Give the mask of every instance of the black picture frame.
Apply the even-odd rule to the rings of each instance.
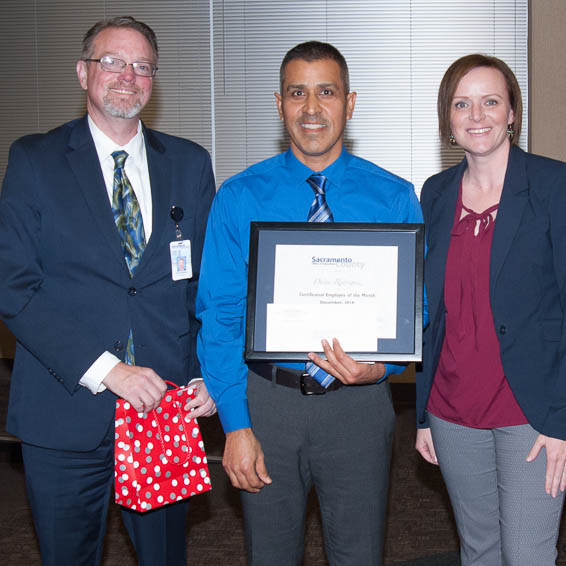
[[[397,338],[379,341],[379,351],[371,352],[348,352],[356,361],[376,362],[420,362],[422,358],[424,233],[424,225],[415,223],[334,223],[282,222],[251,222],[245,343],[244,358],[248,362],[268,361],[299,362],[308,361],[308,351],[286,352],[266,351],[267,303],[273,302],[276,246],[280,244],[301,245],[313,245],[398,246],[397,296]]]

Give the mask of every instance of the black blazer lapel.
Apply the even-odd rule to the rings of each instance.
[[[67,154],[67,160],[78,182],[79,187],[89,207],[102,235],[106,238],[108,246],[112,249],[117,259],[123,266],[127,273],[127,268],[123,254],[121,240],[115,225],[96,149],[88,125],[87,116],[76,123],[69,137],[69,150]]]
[[[438,310],[443,307],[443,294],[446,263],[456,206],[458,198],[462,176],[467,166],[464,159],[460,164],[445,174],[448,178],[442,178],[436,188],[436,193],[430,195],[431,201],[427,206],[430,210],[429,214],[425,213],[425,218],[427,237],[427,242],[434,243],[434,248],[429,248],[427,255],[426,270],[437,275],[433,280],[427,278],[427,293],[431,311],[431,319],[435,316]]]
[[[135,274],[137,277],[146,270],[146,265],[151,263],[151,258],[159,249],[160,240],[166,227],[167,222],[171,223],[168,207],[171,199],[172,183],[172,170],[170,160],[166,153],[166,149],[150,130],[143,126],[152,197],[152,233]]]
[[[525,154],[520,148],[512,147],[510,151],[503,189],[494,229],[490,263],[490,296],[493,305],[495,284],[516,233],[522,221],[523,211],[528,199],[528,183]]]

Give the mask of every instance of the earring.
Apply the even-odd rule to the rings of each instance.
[[[455,146],[456,145],[456,141],[452,133],[450,133],[449,138],[449,142],[451,146]]]
[[[514,137],[514,133],[513,124],[509,124],[507,128],[507,136],[508,136],[510,141],[512,142]]]

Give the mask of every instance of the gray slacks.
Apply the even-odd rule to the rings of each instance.
[[[305,512],[308,493],[314,484],[321,510],[326,553],[331,566],[378,566],[382,564],[383,543],[391,451],[395,418],[388,384],[347,387],[319,396],[303,396],[299,390],[276,385],[250,371],[248,379],[248,397],[254,433],[262,444],[267,470],[274,482],[255,494],[242,492],[248,563],[253,566],[295,566],[301,563],[304,546]]]
[[[546,453],[543,448],[534,462],[528,464],[525,460],[539,434],[529,425],[511,426],[492,429],[476,429],[448,422],[429,414],[433,441],[440,468],[450,496],[460,538],[462,566],[549,566],[555,564],[557,555],[556,545],[564,496],[564,492],[553,498],[545,493]]]

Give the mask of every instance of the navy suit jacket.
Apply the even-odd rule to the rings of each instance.
[[[0,199],[0,315],[18,340],[11,383],[7,430],[26,442],[44,447],[68,450],[94,450],[113,423],[116,397],[108,390],[95,396],[78,382],[84,373],[105,350],[123,359],[129,331],[132,327],[137,365],[153,368],[161,377],[183,384],[200,373],[194,347],[198,328],[193,310],[206,222],[215,187],[210,158],[206,150],[195,143],[144,128],[144,132],[152,196],[153,219],[152,234],[133,278],[129,275],[86,116],[43,134],[27,136],[13,143]],[[179,223],[184,239],[191,239],[193,279],[172,282],[169,243],[175,239],[175,224],[170,217],[170,206],[183,207],[184,217]]]
[[[566,163],[526,153],[517,147],[511,147],[503,189],[494,229],[490,262],[490,302],[504,370],[513,393],[530,424],[540,433],[566,440],[566,320],[564,315],[566,306]],[[421,198],[427,236],[428,251],[425,266],[425,280],[430,312],[430,326],[425,330],[422,371],[417,375],[417,426],[428,427],[426,406],[439,359],[445,331],[444,279],[446,261],[461,179],[467,165],[465,160],[458,165],[428,179],[423,188]]]

